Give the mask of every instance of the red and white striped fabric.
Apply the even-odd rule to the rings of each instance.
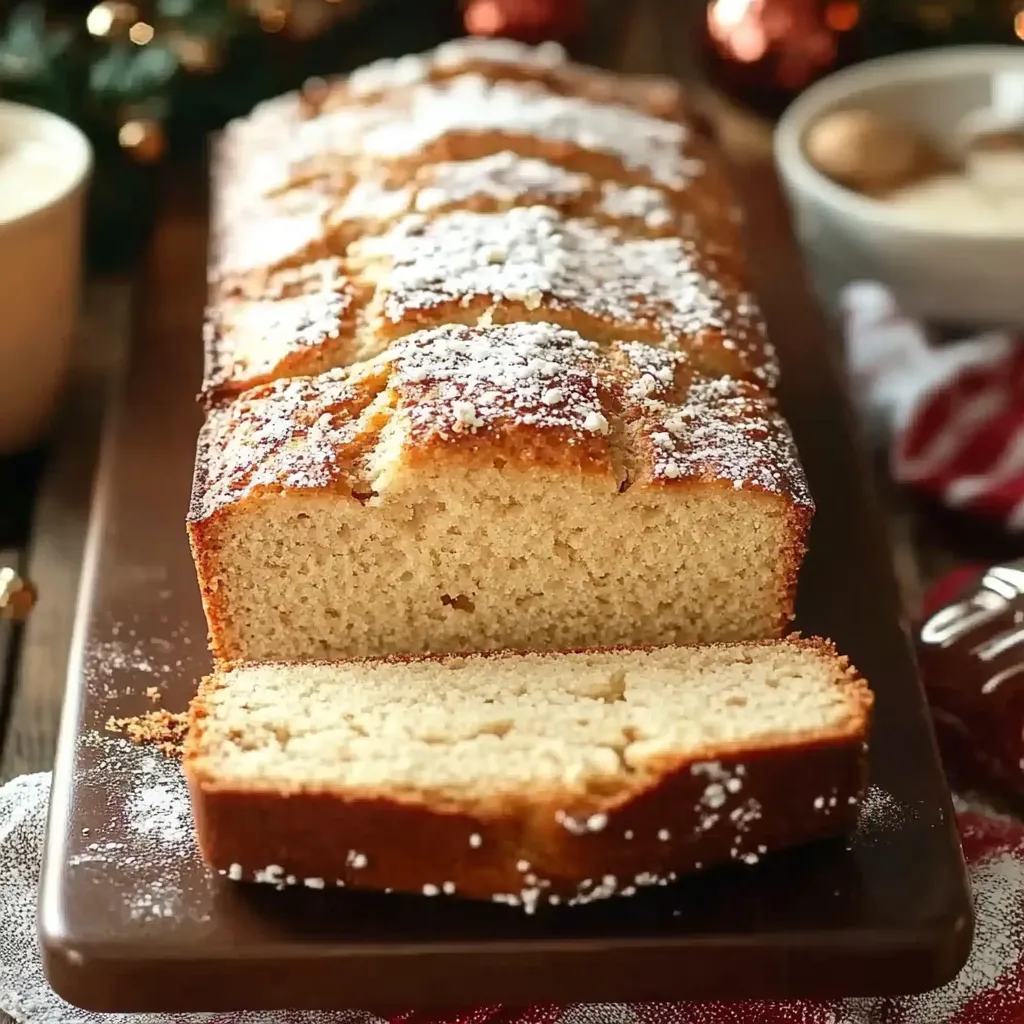
[[[843,301],[847,360],[855,396],[876,427],[886,430],[891,438],[891,467],[894,478],[925,493],[952,508],[999,522],[1009,531],[1024,531],[1024,339],[1005,334],[991,334],[947,345],[932,346],[922,325],[901,315],[891,295],[878,284],[858,283],[847,288]]]

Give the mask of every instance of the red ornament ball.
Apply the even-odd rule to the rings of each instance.
[[[464,7],[464,26],[471,35],[512,38],[527,43],[536,43],[548,40],[566,41],[581,33],[586,23],[585,0],[466,0]]]

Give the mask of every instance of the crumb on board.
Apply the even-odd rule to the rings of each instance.
[[[145,695],[154,703],[160,698],[160,692],[158,687],[154,686],[148,686],[145,691]]]
[[[180,757],[187,728],[187,713],[172,713],[161,709],[130,717],[120,718],[110,717],[105,724],[106,731],[125,735],[132,743],[151,746],[167,757]]]

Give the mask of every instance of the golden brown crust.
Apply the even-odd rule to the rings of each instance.
[[[624,237],[621,232],[586,221],[565,219],[548,207],[526,207],[492,215],[461,211],[430,218],[409,218],[386,235],[360,243],[350,251],[350,264],[378,277],[380,283],[367,311],[379,336],[389,339],[444,323],[508,323],[533,320],[557,323],[596,341],[639,341],[670,350],[686,350],[702,372],[755,380],[772,387],[777,377],[777,362],[754,297],[688,239],[659,237]]]
[[[550,465],[570,471],[617,468],[621,487],[697,484],[749,489],[781,497],[793,512],[794,537],[801,537],[812,506],[792,437],[771,393],[752,383],[728,378],[709,378],[694,369],[687,355],[633,343],[614,345],[609,353],[576,333],[550,324],[521,322],[485,328],[449,326],[412,334],[369,362],[313,378],[293,378],[253,389],[209,419],[200,439],[200,455],[189,518],[193,524],[262,492],[372,492],[373,463],[386,426],[395,425],[403,439],[389,457],[408,464],[458,461],[467,468],[492,466],[497,457],[518,466]],[[798,563],[796,552],[781,554]]]
[[[521,803],[463,806],[374,791],[290,790],[286,800],[272,787],[223,785],[203,771],[205,699],[223,677],[205,680],[193,705],[184,761],[204,857],[215,867],[240,879],[302,883],[309,878],[325,884],[485,898],[531,907],[555,899],[582,902],[672,880],[676,875],[731,860],[752,864],[769,851],[849,831],[856,819],[856,803],[866,784],[866,744],[873,700],[865,683],[827,640],[790,638],[783,642],[813,650],[835,662],[835,685],[847,696],[851,712],[846,725],[790,744],[708,749],[686,758],[669,758],[634,789],[581,799],[554,792],[525,794]],[[473,657],[508,658],[501,652]]]
[[[548,160],[528,157],[514,151],[514,139],[508,138],[492,153],[464,161],[428,162],[413,168],[407,181],[397,186],[368,176],[346,191],[327,218],[328,244],[340,252],[358,238],[380,234],[410,212],[435,215],[460,210],[494,214],[519,206],[547,205],[570,219],[592,219],[605,226],[616,226],[630,237],[680,236],[700,239],[709,254],[742,272],[744,267],[735,198],[720,174],[701,174],[685,191],[675,192],[644,185],[630,185],[600,177],[593,166],[574,171]]]
[[[379,178],[394,187],[414,183],[436,163],[493,158],[510,152],[600,181],[660,188],[682,214],[700,214],[686,229],[699,235],[705,220],[712,240],[722,234],[725,248],[737,248],[735,232],[727,226],[736,217],[736,205],[717,154],[704,137],[679,123],[610,102],[604,87],[599,101],[556,91],[539,81],[500,81],[462,72],[439,82],[428,79],[411,88],[376,95],[373,103],[345,102],[309,117],[310,111],[285,98],[262,105],[248,118],[227,127],[214,151],[214,237],[218,250],[244,254],[254,230],[246,225],[256,219],[271,220],[286,212],[295,223],[278,227],[282,245],[313,244],[308,232],[318,209],[332,197],[338,199],[359,183]],[[257,249],[268,249],[274,232],[256,230]],[[617,81],[619,76],[602,75],[602,80]]]
[[[382,63],[314,93],[272,100],[226,130],[215,151],[211,266],[212,322],[222,322],[233,300],[278,301],[308,287],[294,283],[333,261],[365,297],[369,320],[319,347],[296,341],[266,342],[257,370],[222,337],[211,347],[204,392],[215,400],[276,377],[313,373],[374,354],[396,336],[449,321],[472,322],[492,305],[464,274],[449,274],[449,295],[429,295],[411,282],[445,275],[459,238],[496,232],[529,247],[556,222],[559,236],[544,246],[544,264],[553,269],[540,284],[540,300],[515,301],[514,275],[499,283],[513,292],[495,295],[494,322],[540,318],[608,338],[634,338],[695,349],[712,373],[754,377],[772,386],[775,360],[749,289],[736,204],[717,152],[680,114],[679,89],[664,82],[636,81],[569,64],[557,49],[469,39],[420,56]],[[437,251],[406,259],[407,240],[420,231]],[[364,252],[349,249],[366,239],[380,239],[369,271]],[[540,203],[549,213],[529,221]],[[583,270],[601,264],[599,279]]]
[[[429,52],[379,60],[346,76],[325,80],[321,78],[310,79],[300,89],[262,102],[245,118],[228,127],[245,137],[270,140],[298,121],[310,119],[343,107],[373,103],[387,97],[393,97],[424,83],[441,82],[464,75],[479,76],[490,81],[540,85],[553,93],[601,102],[615,102],[658,118],[677,121],[706,135],[710,130],[707,119],[677,82],[663,76],[613,73],[569,61],[566,52],[552,42],[536,48],[502,39],[465,38],[453,40]]]
[[[465,74],[479,75],[492,81],[533,82],[561,95],[576,96],[598,102],[619,102],[654,116],[695,125],[702,119],[677,82],[662,76],[617,74],[571,62],[562,48],[552,42],[536,48],[501,39],[471,38],[453,40],[428,53],[377,61],[344,78],[305,89],[309,113],[324,112],[339,106],[370,101],[422,82],[442,81]]]
[[[631,235],[618,224],[602,224],[593,219],[566,219],[552,207],[535,206],[485,213],[458,211],[430,216],[411,214],[383,234],[353,243],[344,259],[331,258],[298,267],[269,265],[262,271],[249,271],[244,284],[229,275],[221,280],[224,288],[244,298],[222,297],[209,308],[205,393],[237,392],[269,379],[315,373],[374,355],[395,339],[418,330],[449,324],[552,322],[599,342],[640,341],[659,348],[689,352],[697,369],[707,374],[756,381],[772,388],[778,375],[777,361],[743,271],[731,272],[695,242],[650,231]],[[256,325],[231,335],[235,323]]]
[[[354,348],[358,325],[369,294],[363,283],[346,275],[340,260],[329,258],[296,267],[282,267],[257,279],[255,274],[248,275],[248,286],[239,297],[222,299],[208,306],[204,324],[205,371],[201,396],[211,404],[249,389],[281,378],[314,375],[352,362],[356,356]]]
[[[556,821],[550,808],[543,822],[489,820],[381,799],[342,801],[329,794],[301,793],[282,800],[279,794],[209,789],[185,762],[201,851],[211,867],[245,880],[320,879],[327,885],[438,894],[444,892],[529,906],[559,896],[562,902],[584,902],[674,880],[677,876],[732,860],[753,863],[769,852],[849,832],[856,821],[856,801],[865,783],[864,757],[860,741],[807,746],[762,758],[722,759],[719,766],[731,779],[740,766],[748,771],[747,793],[761,806],[760,818],[740,832],[726,818],[703,832],[697,806],[708,786],[685,765],[666,775],[659,785],[611,815],[601,831],[576,836]],[[659,838],[666,822],[678,822],[667,841]],[[817,800],[823,800],[827,809],[815,814]]]

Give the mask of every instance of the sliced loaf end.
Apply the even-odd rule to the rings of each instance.
[[[728,860],[753,863],[769,851],[849,830],[864,783],[872,694],[853,668],[825,641],[790,638],[783,641],[706,647],[625,648],[561,653],[398,658],[340,663],[231,665],[205,680],[193,705],[185,763],[204,857],[234,879],[452,894],[533,906],[546,902],[585,902]]]

